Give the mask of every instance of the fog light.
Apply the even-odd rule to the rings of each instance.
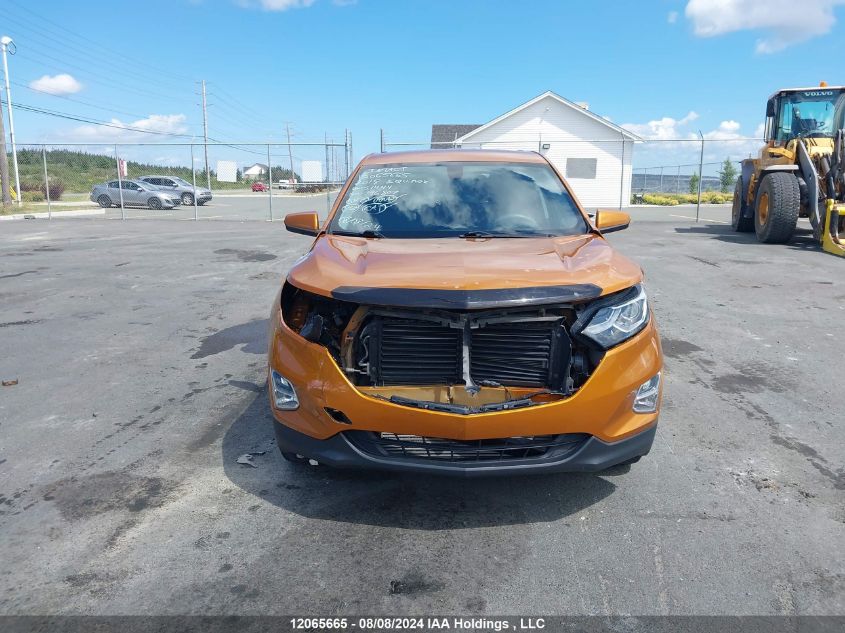
[[[634,413],[652,413],[656,411],[658,403],[661,373],[658,373],[639,387],[634,400],[633,409]]]
[[[292,384],[275,370],[271,370],[270,374],[273,394],[273,400],[275,408],[282,410],[296,410],[299,406],[298,399],[294,388]]]

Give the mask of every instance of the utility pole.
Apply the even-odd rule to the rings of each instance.
[[[350,169],[354,162],[353,146],[352,141],[352,136],[351,131],[348,134],[348,152],[347,154],[348,158],[346,164],[346,172],[344,176],[344,180],[348,178],[350,174]]]
[[[294,176],[293,163],[291,143],[290,129],[290,125],[286,124],[287,141],[288,145],[290,166],[290,174],[291,182],[293,185]],[[295,186],[293,191],[296,191]]]
[[[7,53],[10,43],[16,50],[16,46],[11,38],[7,36],[3,36],[0,40],[0,48],[2,48],[3,64],[5,80],[6,101],[8,106],[9,124],[10,130],[9,130],[15,176],[17,203],[21,206],[21,194],[18,165],[14,130],[13,109],[10,91],[10,84],[7,60]]]
[[[348,177],[350,164],[350,155],[349,151],[350,143],[350,134],[348,129],[345,129],[344,142],[344,165],[345,177]]]
[[[0,103],[0,185],[2,188],[2,203],[4,207],[10,206],[12,202],[10,191],[9,175],[6,149],[5,134],[4,115],[2,105]]]
[[[207,188],[211,190],[209,165],[208,158],[208,127],[207,110],[206,87],[206,81],[203,79],[201,83],[202,87],[202,99],[203,121],[204,143],[204,150],[205,168],[207,179]]]

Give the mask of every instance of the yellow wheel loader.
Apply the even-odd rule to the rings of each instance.
[[[818,88],[797,88],[780,90],[768,99],[766,108],[765,145],[757,158],[744,160],[733,197],[732,226],[738,232],[755,232],[759,241],[766,243],[785,243],[792,237],[799,217],[809,218],[815,238],[827,252],[845,256],[845,128],[845,86],[830,87],[823,82]]]

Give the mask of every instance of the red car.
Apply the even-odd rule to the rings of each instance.
[[[251,188],[253,192],[265,192],[269,190],[269,186],[262,182],[254,182]]]

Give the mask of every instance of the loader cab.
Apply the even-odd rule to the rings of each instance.
[[[845,87],[825,87],[781,90],[770,97],[767,102],[765,132],[765,139],[769,144],[780,145],[796,138],[832,137],[837,129],[845,127]]]

